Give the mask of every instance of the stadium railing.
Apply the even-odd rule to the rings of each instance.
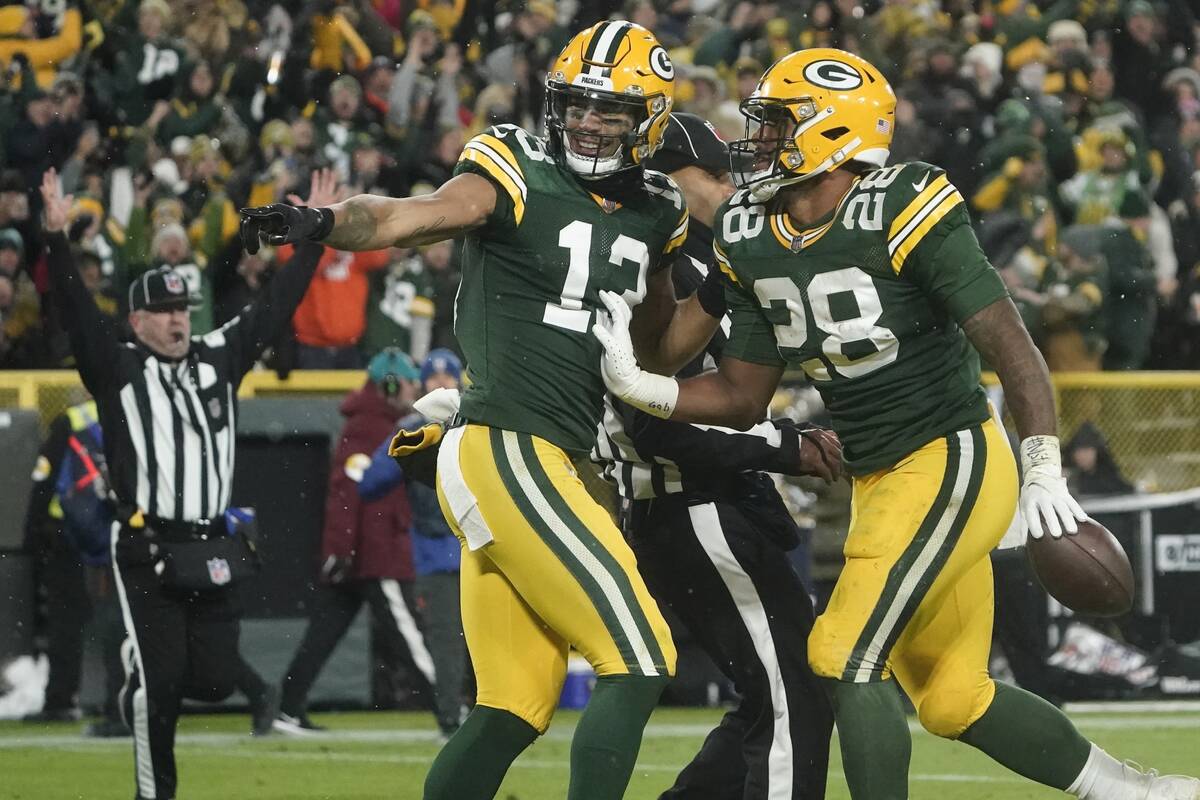
[[[1065,444],[1084,423],[1092,422],[1107,439],[1110,450],[1123,475],[1143,492],[1178,491],[1200,486],[1200,372],[1105,372],[1101,373],[1060,373],[1053,376],[1061,423],[1060,437]],[[0,408],[15,407],[38,410],[44,426],[66,407],[87,398],[75,371],[0,372]],[[248,374],[239,391],[240,397],[339,395],[359,387],[365,377],[361,371],[293,371],[286,381],[267,371]],[[987,375],[984,383],[995,384],[995,376]]]

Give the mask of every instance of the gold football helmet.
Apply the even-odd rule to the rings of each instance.
[[[625,171],[639,171],[647,158],[660,147],[674,102],[674,69],[668,54],[651,32],[640,26],[626,21],[603,21],[574,36],[547,72],[546,124],[550,150],[561,164],[584,178],[599,179]],[[593,109],[602,121],[585,130],[580,129],[580,121]],[[633,127],[626,130],[617,118],[625,114],[633,115]]]
[[[739,105],[742,114],[747,118],[745,138],[730,143],[731,168],[736,185],[749,189],[753,202],[765,202],[781,188],[834,170],[853,160],[881,167],[886,163],[893,135],[896,98],[890,85],[878,70],[859,56],[834,48],[814,48],[791,53],[775,63],[763,75],[753,93]]]

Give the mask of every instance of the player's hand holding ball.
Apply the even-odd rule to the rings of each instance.
[[[1087,515],[1071,495],[1062,474],[1059,441],[1056,436],[1032,436],[1024,439],[1020,446],[1022,481],[1019,503],[1028,535],[1034,539],[1039,539],[1048,531],[1055,539],[1065,534],[1075,534],[1078,530],[1077,522],[1087,520]]]

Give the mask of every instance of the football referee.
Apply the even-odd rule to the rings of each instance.
[[[785,554],[800,543],[800,533],[767,472],[836,478],[840,471],[841,449],[832,433],[786,420],[765,421],[744,432],[668,421],[640,412],[608,395],[602,428],[593,456],[617,486],[622,502],[623,527],[652,596],[673,611],[740,693],[740,703],[728,712],[659,800],[766,800],[773,797],[806,800],[824,797],[833,714],[826,694],[807,663],[807,639],[814,621],[813,603]],[[701,304],[714,319],[715,332],[706,350],[678,374],[683,378],[715,367],[729,331],[722,284],[712,263],[712,218],[716,209],[731,193],[728,150],[709,123],[692,114],[673,113],[661,148],[647,165],[670,175],[682,189],[692,216],[681,256],[671,266],[677,298],[699,292]]]
[[[113,567],[128,639],[127,680],[121,696],[122,714],[133,731],[137,796],[138,800],[168,800],[176,795],[175,728],[183,697],[216,702],[232,693],[240,669],[238,608],[230,588],[253,565],[253,553],[226,518],[232,487],[238,385],[270,341],[284,328],[305,293],[323,250],[320,245],[301,244],[291,262],[275,276],[265,297],[220,328],[202,337],[190,337],[188,288],[180,275],[167,267],[147,272],[131,284],[128,297],[134,341],[120,343],[115,326],[100,313],[75,267],[64,228],[73,198],[62,196],[54,169],[45,173],[41,187],[51,284],[63,314],[80,377],[96,400],[118,512],[112,535]],[[313,192],[332,177],[313,174]]]

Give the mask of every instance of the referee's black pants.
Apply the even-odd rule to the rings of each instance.
[[[333,650],[349,628],[364,602],[368,604],[387,640],[383,643],[386,652],[394,656],[405,669],[413,683],[414,692],[432,711],[435,706],[434,686],[436,675],[433,660],[422,635],[412,583],[383,579],[354,579],[335,585],[320,585],[315,594],[305,635],[290,664],[282,685],[280,711],[296,718],[306,711],[308,694]]]
[[[177,782],[174,748],[176,726],[183,698],[214,702],[233,694],[243,666],[238,650],[239,610],[230,588],[222,588],[201,592],[186,592],[165,588],[155,570],[153,557],[140,533],[118,534],[115,544],[114,574],[127,633],[133,646],[126,651],[127,678],[120,697],[122,716],[133,732],[137,795],[138,800],[169,800],[175,797]]]
[[[815,618],[811,600],[784,551],[759,530],[733,502],[690,502],[679,495],[637,502],[628,527],[638,567],[655,599],[671,608],[722,671],[733,681],[742,699],[738,707],[727,714],[661,799],[745,800],[811,799],[824,797],[833,717],[826,693],[807,663],[807,640]]]

